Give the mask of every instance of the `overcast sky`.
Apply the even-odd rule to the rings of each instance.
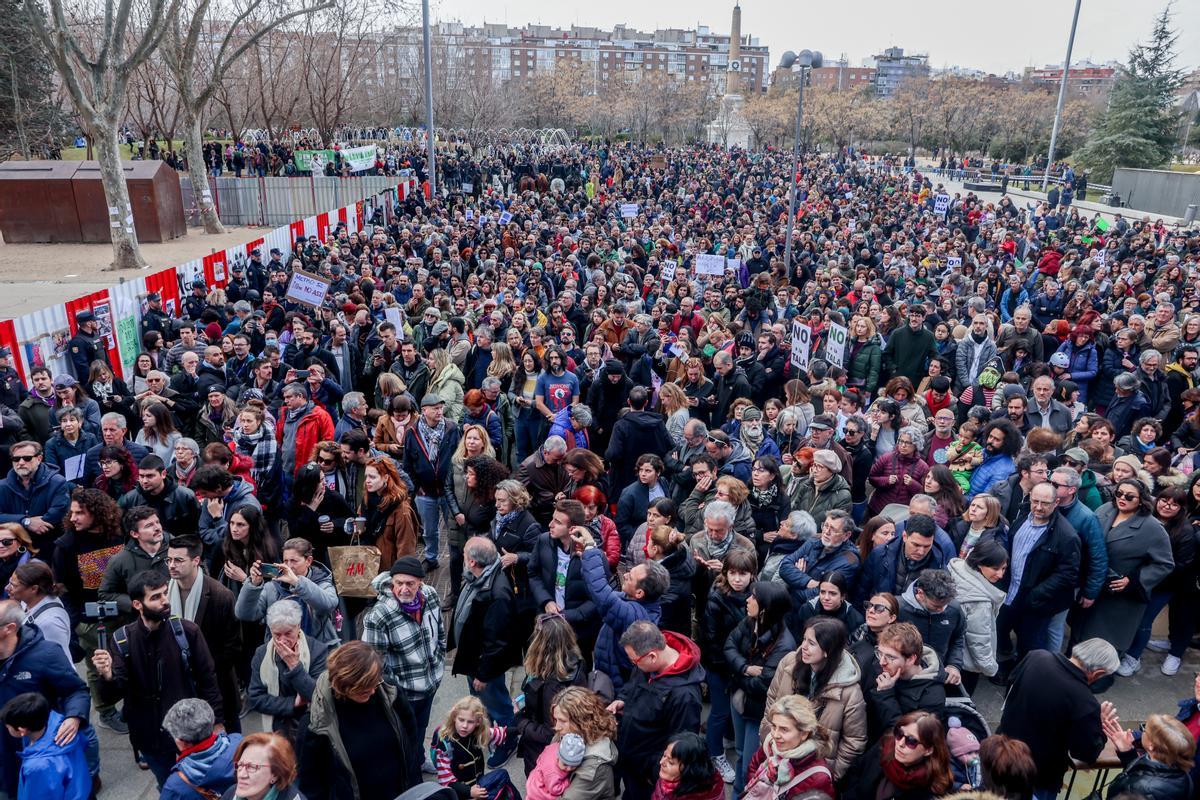
[[[799,2],[780,0],[744,0],[742,32],[759,38],[769,48],[773,67],[784,50],[814,49],[833,60],[845,52],[852,66],[894,44],[911,52],[927,52],[934,68],[955,65],[998,73],[1062,62],[1073,9],[1071,0],[1008,0],[995,4],[972,4],[969,9],[956,3],[885,0],[842,0],[838,2]],[[660,0],[653,2],[622,0],[586,3],[575,0],[431,0],[435,19],[461,21],[468,24],[495,22],[518,26],[529,22],[564,27],[576,24],[609,28],[620,22],[648,32],[658,28],[692,28],[702,24],[717,32],[729,32],[732,3],[721,0]],[[1163,0],[1083,0],[1072,60],[1124,60],[1132,43],[1147,39],[1155,15],[1163,8]],[[1178,65],[1189,69],[1200,66],[1200,1],[1175,0],[1173,22],[1180,35],[1177,47]]]

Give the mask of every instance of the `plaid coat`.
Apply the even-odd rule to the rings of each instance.
[[[401,610],[398,602],[391,592],[391,575],[384,571],[371,582],[378,595],[378,601],[367,614],[364,623],[363,640],[377,649],[384,660],[385,675],[389,682],[403,690],[408,697],[431,694],[437,690],[444,673],[446,649],[446,637],[439,595],[430,584],[422,585],[424,605],[419,621]]]

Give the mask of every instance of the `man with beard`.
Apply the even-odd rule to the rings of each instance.
[[[124,700],[124,716],[129,728],[131,745],[146,759],[161,788],[176,760],[177,753],[173,739],[163,730],[162,724],[167,712],[178,700],[198,697],[209,704],[218,720],[224,719],[223,706],[210,651],[199,628],[192,622],[172,618],[167,576],[159,572],[148,570],[135,576],[129,585],[129,595],[139,619],[113,632],[110,650],[96,649],[92,656],[99,678],[99,693],[109,704]]]
[[[315,328],[309,327],[300,331],[297,341],[286,346],[283,361],[297,369],[305,369],[315,358],[325,365],[327,373],[333,381],[340,382],[340,376],[337,363],[330,351],[318,346],[320,332]]]
[[[553,424],[555,414],[567,407],[579,402],[580,392],[578,379],[575,374],[566,370],[566,356],[560,347],[552,345],[546,349],[544,371],[538,376],[535,387],[534,405],[537,411],[546,419],[548,424]]]
[[[575,373],[580,383],[580,395],[585,398],[589,396],[592,385],[603,374],[604,364],[601,347],[595,343],[588,343],[584,349],[584,357],[578,361]]]
[[[990,492],[995,484],[1006,481],[1013,473],[1015,469],[1014,459],[1020,449],[1022,438],[1018,428],[1009,418],[994,419],[983,431],[984,445],[984,460],[972,471],[969,489],[966,494],[967,500],[978,494]]]
[[[764,372],[764,382],[760,398],[755,398],[760,408],[767,399],[783,395],[784,373],[787,363],[786,357],[778,345],[778,340],[774,333],[765,332],[759,334],[757,341],[757,360],[762,365]]]

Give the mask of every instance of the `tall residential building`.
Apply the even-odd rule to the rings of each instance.
[[[876,78],[876,69],[868,66],[850,66],[844,59],[830,63],[827,62],[825,66],[812,70],[809,79],[808,86],[834,91],[856,91],[865,86],[874,86]],[[783,79],[782,84],[795,83],[795,72],[792,77]]]
[[[433,34],[434,74],[443,71],[448,77],[475,80],[489,78],[497,84],[523,80],[554,72],[558,65],[573,62],[591,72],[596,91],[601,94],[605,84],[619,77],[636,79],[652,76],[666,76],[682,82],[710,84],[716,93],[725,93],[730,63],[731,35],[714,32],[704,25],[693,30],[667,29],[645,32],[619,25],[610,31],[592,27],[573,26],[567,29],[532,24],[518,27],[495,24],[469,26],[452,22],[438,24]],[[420,28],[401,28],[384,34],[383,54],[375,66],[378,83],[390,84],[395,76],[420,72]],[[768,48],[755,37],[741,36],[738,78],[743,93],[750,94],[765,90],[769,67]]]
[[[874,57],[876,73],[875,84],[877,94],[882,97],[891,97],[906,80],[927,80],[930,76],[930,68],[927,55],[905,55],[903,48],[889,47],[881,54]]]
[[[1115,82],[1120,66],[1116,61],[1100,65],[1085,61],[1072,64],[1067,74],[1067,93],[1072,96],[1101,101],[1107,100]],[[1048,65],[1039,69],[1033,68],[1025,70],[1025,78],[1032,83],[1049,86],[1057,90],[1063,76],[1063,65]]]

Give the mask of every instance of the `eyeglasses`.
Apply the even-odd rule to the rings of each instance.
[[[904,734],[900,728],[896,727],[893,731],[893,735],[897,743],[902,743],[910,749],[914,749],[920,746],[921,744],[920,740],[910,735]]]
[[[16,543],[17,540],[14,538],[5,538],[0,540],[0,546],[5,547],[11,546]]]
[[[1119,491],[1114,494],[1119,499],[1133,501],[1139,500],[1139,495],[1134,492],[1121,492]]]
[[[895,655],[887,653],[877,647],[875,650],[876,657],[881,663],[886,662],[897,662],[903,660],[903,656],[898,654]]]
[[[37,455],[26,455],[22,456],[18,455],[11,456],[12,462],[20,463],[31,462],[37,458]]]
[[[235,762],[234,767],[237,772],[244,772],[250,775],[258,773],[261,769],[270,767],[270,764],[260,764],[242,760],[242,761]]]
[[[868,612],[881,613],[891,613],[891,609],[887,604],[868,603],[865,607]],[[877,649],[876,653],[879,657],[879,652]]]

